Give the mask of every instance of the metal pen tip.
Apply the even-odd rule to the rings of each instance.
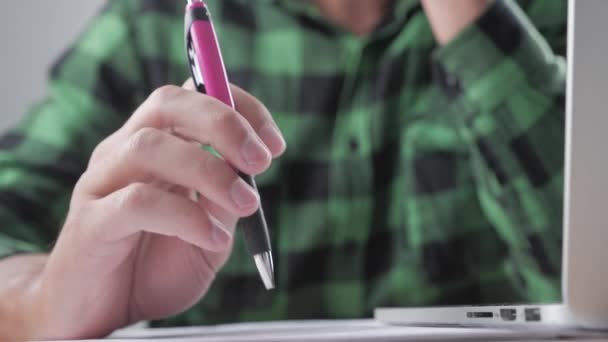
[[[262,280],[266,289],[270,290],[275,288],[274,273],[274,269],[272,255],[270,251],[266,252],[254,255],[254,260],[259,273]]]

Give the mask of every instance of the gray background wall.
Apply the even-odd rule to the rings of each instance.
[[[77,37],[103,5],[104,0],[75,0],[7,1],[0,1],[0,109],[0,132],[11,126],[24,114],[29,106],[43,98],[46,93],[45,84],[48,67]]]

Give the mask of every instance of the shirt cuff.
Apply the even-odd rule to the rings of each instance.
[[[486,11],[472,24],[459,33],[453,40],[436,50],[433,55],[435,81],[449,98],[463,97],[484,109],[489,110],[507,97],[524,82],[530,85],[545,85],[556,77],[555,64],[557,59],[548,44],[517,4],[511,0],[496,0],[491,3]]]

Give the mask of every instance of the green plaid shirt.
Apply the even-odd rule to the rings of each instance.
[[[382,24],[370,35],[359,39],[323,19],[310,2],[291,0],[209,0],[231,81],[254,94],[269,107],[286,138],[289,150],[258,181],[274,247],[278,290],[265,292],[241,238],[237,240],[233,255],[206,296],[188,312],[156,324],[197,324],[248,320],[370,317],[374,307],[559,300],[563,175],[566,0],[498,1],[475,23],[447,45],[438,48],[420,4],[414,0],[395,1]],[[181,84],[188,76],[183,37],[183,1],[151,0],[113,0],[51,71],[48,99],[32,109],[17,128],[0,138],[0,254],[50,251],[62,224],[73,186],[85,168],[93,147],[122,124],[153,89],[165,84]]]

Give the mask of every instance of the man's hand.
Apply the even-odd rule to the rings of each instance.
[[[267,109],[257,99],[236,87],[232,88],[237,106],[237,111],[210,97],[177,86],[166,86],[155,91],[132,116],[124,126],[101,143],[94,152],[87,169],[75,187],[66,221],[56,244],[32,287],[33,298],[28,311],[27,328],[33,339],[82,338],[102,336],[136,321],[166,317],[187,309],[204,295],[217,272],[228,258],[235,225],[239,217],[250,216],[259,206],[259,196],[237,174],[237,169],[254,176],[268,169],[272,158],[284,153],[285,142]],[[221,159],[201,149],[200,144],[211,146],[222,155]],[[191,194],[193,189],[201,195],[197,198]]]
[[[465,28],[473,23],[487,8],[490,0],[422,0],[423,7],[429,19],[435,38],[440,45],[444,45],[454,38]]]

